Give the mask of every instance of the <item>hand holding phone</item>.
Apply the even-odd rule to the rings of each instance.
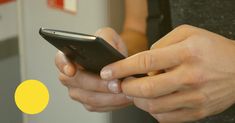
[[[56,64],[59,70],[59,78],[61,82],[64,85],[68,88],[68,92],[71,98],[76,101],[81,102],[87,110],[92,111],[100,112],[109,111],[121,108],[129,105],[132,101],[125,96],[125,95],[121,93],[120,82],[119,80],[115,80],[107,81],[101,79],[99,75],[85,70],[78,69],[78,67],[74,66],[76,64],[71,64],[71,61],[67,60],[67,57],[62,52],[58,52],[56,56]],[[119,46],[119,48],[115,48],[122,52],[125,50],[125,47],[120,47],[125,44],[120,40],[116,40],[119,38],[113,38],[119,35],[114,31],[109,28],[105,28],[103,29],[97,33],[95,34],[100,37],[101,37],[107,41],[111,44],[115,44]],[[65,65],[70,67],[66,67],[70,73],[75,73],[71,76],[64,74],[64,69]]]
[[[91,72],[98,73],[99,73],[102,68],[107,65],[114,62],[126,58],[122,54],[110,45],[100,37],[98,37],[90,35],[78,33],[63,31],[59,30],[47,29],[41,28],[39,32],[41,36],[65,54],[70,60],[75,61],[85,68],[87,70]]]

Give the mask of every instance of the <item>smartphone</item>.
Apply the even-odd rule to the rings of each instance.
[[[108,43],[103,39],[100,37],[95,36],[86,34],[78,33],[52,29],[40,28],[39,33],[41,36],[51,44],[61,51],[65,54],[67,58],[78,63],[79,64],[87,70],[91,72],[96,73],[98,74],[104,66],[125,58],[121,53],[114,48]],[[137,77],[141,77],[146,76],[143,74],[139,74],[133,76]]]
[[[95,73],[99,73],[102,68],[107,65],[114,62],[125,58],[122,54],[110,45],[103,39],[102,38],[91,35],[84,34],[65,31],[59,30],[50,29],[40,28],[39,32],[41,36],[54,46],[61,51],[71,60],[75,61],[85,68],[87,70]]]

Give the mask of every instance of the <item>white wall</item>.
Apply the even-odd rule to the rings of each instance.
[[[14,93],[15,89],[19,83],[20,82],[19,67],[19,59],[17,55],[15,55],[13,56],[7,57],[3,59],[0,59],[0,100],[0,122],[3,123],[22,123],[22,117],[21,113],[17,108],[14,101]]]
[[[54,60],[56,49],[39,36],[38,31],[40,27],[46,27],[59,29],[63,29],[71,31],[88,33],[92,34],[99,28],[107,25],[108,21],[107,6],[107,0],[78,0],[78,13],[74,15],[53,9],[47,7],[47,0],[18,0],[19,13],[20,25],[20,46],[21,68],[22,76],[23,80],[28,79],[36,79],[40,80],[45,83],[49,90],[50,94],[50,101],[48,106],[45,111],[38,115],[30,116],[25,115],[25,122],[32,123],[106,123],[110,122],[109,113],[91,113],[85,110],[82,105],[78,103],[73,101],[69,98],[68,93],[66,88],[62,86],[57,78],[57,70],[54,64]]]
[[[0,7],[0,123],[22,123],[22,117],[21,113],[16,106],[14,100],[14,93],[15,89],[19,83],[20,82],[19,63],[18,49],[17,36],[17,14],[16,2],[7,2],[9,3],[1,4]]]
[[[16,2],[11,2],[7,3],[0,5],[0,41],[2,41],[6,39],[11,37],[15,37],[17,34],[17,14],[16,10],[17,10],[16,6]]]

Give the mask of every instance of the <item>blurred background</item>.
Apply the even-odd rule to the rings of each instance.
[[[85,123],[117,123],[124,122],[133,123],[144,122],[144,118],[138,117],[138,111],[133,110],[133,106],[128,108],[113,112],[101,113],[92,113],[85,110],[82,105],[71,100],[68,95],[67,89],[60,84],[57,78],[57,70],[54,64],[54,60],[56,49],[39,36],[38,32],[40,27],[45,27],[84,33],[93,34],[99,27],[110,26],[120,32],[123,19],[123,0],[0,0],[0,123],[66,123],[70,122]],[[27,79],[37,79],[43,82],[48,87],[50,94],[50,101],[48,107],[41,113],[37,115],[27,115],[22,113],[16,106],[14,102],[14,91],[19,83]]]

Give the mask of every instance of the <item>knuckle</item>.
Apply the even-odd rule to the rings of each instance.
[[[70,93],[70,97],[74,100],[76,100],[84,104],[90,105],[91,106],[95,106],[94,103],[95,102],[97,102],[93,100],[93,95],[89,95],[75,92],[76,91],[71,91]]]
[[[193,69],[195,70],[190,70],[192,71],[188,72],[185,78],[184,84],[186,85],[184,86],[188,86],[193,88],[197,88],[201,86],[206,80],[206,78],[202,71],[198,69]]]
[[[110,92],[110,90],[108,88],[108,82],[107,82],[103,80],[96,82],[96,86],[95,87],[97,91],[106,92]],[[118,86],[119,88],[120,86],[120,82]]]
[[[202,107],[206,104],[207,100],[207,97],[199,93],[200,94],[197,93],[193,95],[192,95],[190,99],[189,98],[188,103],[193,107]]]
[[[76,75],[75,79],[78,87],[82,89],[84,89],[85,83],[87,82],[87,78],[86,78],[83,76]]]
[[[90,112],[97,112],[97,108],[89,105],[84,105],[84,106],[86,109],[87,110]]]
[[[109,27],[105,27],[98,29],[95,34],[95,35],[100,36],[104,38],[106,38],[102,36],[106,36],[104,35],[107,34],[107,33],[112,35],[116,35],[117,34],[115,30]]]
[[[200,94],[197,95],[197,97],[196,95],[192,101],[196,104],[194,105],[201,107],[205,105],[203,104],[205,104],[207,99],[204,95]]]
[[[58,79],[59,79],[61,83],[65,86],[68,86],[68,84],[69,86],[68,81],[64,75],[59,75]]]
[[[89,106],[97,107],[101,106],[100,100],[98,99],[97,99],[96,95],[92,95],[94,94],[84,97],[84,101],[85,103],[91,105]]]
[[[179,32],[187,30],[192,28],[193,26],[187,24],[183,24],[175,28],[176,31],[181,31]]]
[[[151,115],[152,114],[156,113],[156,109],[153,101],[149,100],[148,102],[147,100],[147,113],[148,111]]]
[[[201,110],[197,110],[194,114],[193,117],[198,120],[199,119],[201,119],[207,116],[207,113],[205,109],[199,109]]]
[[[82,72],[82,71],[77,70],[77,72],[73,79],[75,79],[73,80],[77,82],[75,82],[76,84],[75,83],[76,87],[80,88],[81,89],[87,90],[87,86],[91,85],[88,83],[91,83],[87,81],[91,81],[90,80],[87,75],[84,74],[87,74]]]
[[[144,83],[141,87],[140,85],[140,92],[142,96],[147,97],[154,97],[154,91],[153,86],[155,86],[151,83],[153,82],[149,82],[145,84]]]
[[[89,99],[89,98],[91,98],[86,95],[80,95],[80,101],[85,104],[90,104]]]
[[[104,30],[106,30],[111,33],[114,34],[116,34],[116,32],[113,28],[109,27],[105,27]]]
[[[199,56],[199,53],[197,49],[197,45],[191,41],[187,41],[182,53],[182,60],[185,61],[192,61],[196,60]]]
[[[206,46],[206,45],[210,46],[212,45],[212,41],[207,38],[202,34],[194,34],[192,35],[183,42],[184,44],[182,56],[183,60],[190,61],[194,60],[194,61],[198,60],[196,61],[200,60],[201,57],[202,59],[203,54],[203,50],[206,48],[202,48]]]
[[[99,30],[108,31],[115,32],[115,30],[110,27],[104,27]]]
[[[146,71],[150,70],[152,68],[153,64],[153,57],[149,51],[145,51],[145,52],[139,54],[138,58],[138,62],[140,66],[140,69]]]
[[[80,101],[79,94],[73,89],[69,89],[69,97],[74,100],[76,101]]]

